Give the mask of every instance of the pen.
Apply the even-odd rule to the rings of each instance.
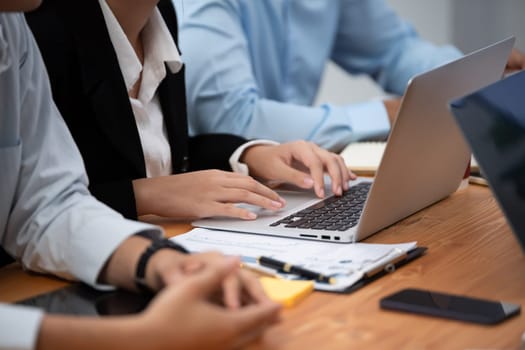
[[[258,264],[278,270],[293,274],[322,283],[332,284],[336,284],[336,279],[304,268],[287,263],[269,257],[261,256],[257,258]]]
[[[273,272],[269,269],[265,269],[265,268],[261,266],[262,267],[251,265],[249,265],[245,263],[241,263],[241,268],[252,272],[258,275],[280,279],[282,279],[282,277],[277,274]]]

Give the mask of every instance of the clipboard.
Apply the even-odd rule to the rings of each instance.
[[[327,284],[316,282],[314,284],[315,288],[314,289],[319,292],[349,294],[384,276],[394,272],[398,269],[416,259],[424,255],[428,249],[427,247],[416,247],[412,249],[394,256],[389,260],[381,262],[377,265],[373,264],[364,271],[360,272],[363,276],[353,283],[343,289],[335,289],[331,290],[322,288]],[[286,276],[294,276],[294,274],[287,273],[282,270],[277,270],[277,276],[288,280]],[[292,278],[291,281],[307,281],[303,278]]]
[[[314,282],[314,289],[318,291],[338,293],[345,293],[356,289],[360,285],[364,285],[384,275],[384,270],[392,271],[422,255],[427,249],[420,246],[418,250],[417,242],[410,242],[391,244],[368,243],[360,242],[346,244],[312,241],[279,237],[267,235],[241,235],[235,232],[210,230],[201,228],[196,228],[186,233],[172,238],[178,243],[186,247],[189,251],[200,252],[211,250],[218,250],[224,254],[240,256],[243,265],[252,265],[259,269],[268,267],[267,272],[289,280],[312,280],[312,278],[302,273],[291,273],[285,269],[281,270],[279,266],[261,266],[256,257],[268,257],[282,264],[298,267],[305,271],[330,278],[328,282],[319,280]]]
[[[408,251],[403,259],[385,264],[382,269],[371,275],[366,275],[362,277],[359,281],[348,287],[344,291],[335,292],[338,293],[349,294],[379,279],[384,276],[394,272],[403,266],[420,257],[424,255],[428,249],[427,247],[417,247],[413,249]]]

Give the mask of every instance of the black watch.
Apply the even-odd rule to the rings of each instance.
[[[173,249],[183,253],[188,253],[188,251],[182,246],[168,239],[162,238],[164,239],[152,239],[151,243],[142,254],[139,259],[137,264],[135,276],[135,284],[138,289],[143,292],[154,293],[147,285],[145,278],[147,264],[152,255],[158,251],[162,249]]]

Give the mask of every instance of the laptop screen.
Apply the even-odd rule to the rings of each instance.
[[[472,94],[450,102],[451,110],[471,147],[472,151],[480,166],[482,173],[486,178],[509,223],[525,252],[525,71],[510,76]]]

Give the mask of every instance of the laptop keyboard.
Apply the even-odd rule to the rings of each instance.
[[[273,227],[282,225],[288,228],[313,229],[317,230],[338,231],[345,231],[357,225],[359,219],[371,185],[371,182],[363,182],[351,187],[341,196],[332,196],[318,202],[313,205],[277,221],[271,224]]]

